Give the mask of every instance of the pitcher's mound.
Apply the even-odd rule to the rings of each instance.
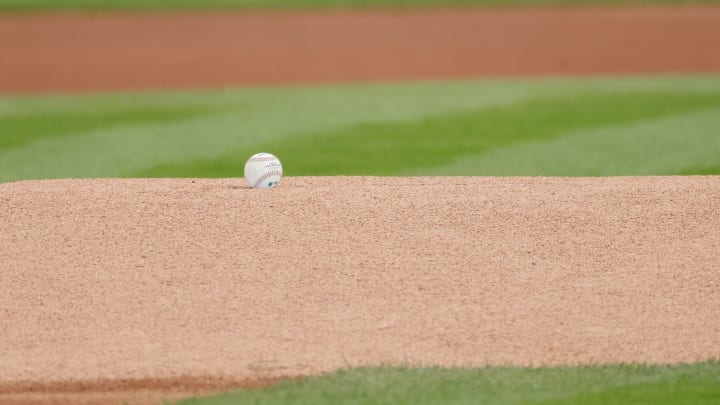
[[[720,267],[720,177],[564,178],[285,178],[276,190],[245,189],[241,179],[81,180],[34,181],[0,184],[0,391],[8,399],[34,398],[46,391],[65,392],[116,390],[172,390],[174,381],[191,391],[224,388],[278,377],[316,374],[350,366],[393,364],[460,366],[494,364],[534,365],[621,362],[683,362],[720,357]]]

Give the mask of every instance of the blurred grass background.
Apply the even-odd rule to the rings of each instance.
[[[464,81],[246,89],[186,92],[153,92],[0,98],[0,181],[45,178],[90,177],[241,177],[246,158],[261,150],[279,155],[287,175],[555,175],[570,176],[720,174],[720,76],[666,77],[546,79],[499,81]]]

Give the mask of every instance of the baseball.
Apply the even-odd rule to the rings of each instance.
[[[278,185],[283,173],[281,163],[277,157],[269,153],[257,153],[249,158],[245,164],[244,175],[246,181],[251,188],[262,188],[267,189],[276,187]]]

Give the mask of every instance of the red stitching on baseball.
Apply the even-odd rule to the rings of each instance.
[[[261,157],[255,157],[248,160],[248,162],[264,162],[277,160],[277,158],[273,156],[265,156]]]
[[[255,188],[259,187],[262,182],[275,175],[282,176],[282,172],[277,170],[274,170],[267,172],[260,177],[255,183],[253,187]]]

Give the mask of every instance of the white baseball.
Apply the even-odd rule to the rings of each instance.
[[[281,163],[277,157],[269,153],[257,153],[249,158],[245,164],[244,175],[246,182],[253,188],[262,188],[267,189],[275,187],[278,185],[283,173]]]

